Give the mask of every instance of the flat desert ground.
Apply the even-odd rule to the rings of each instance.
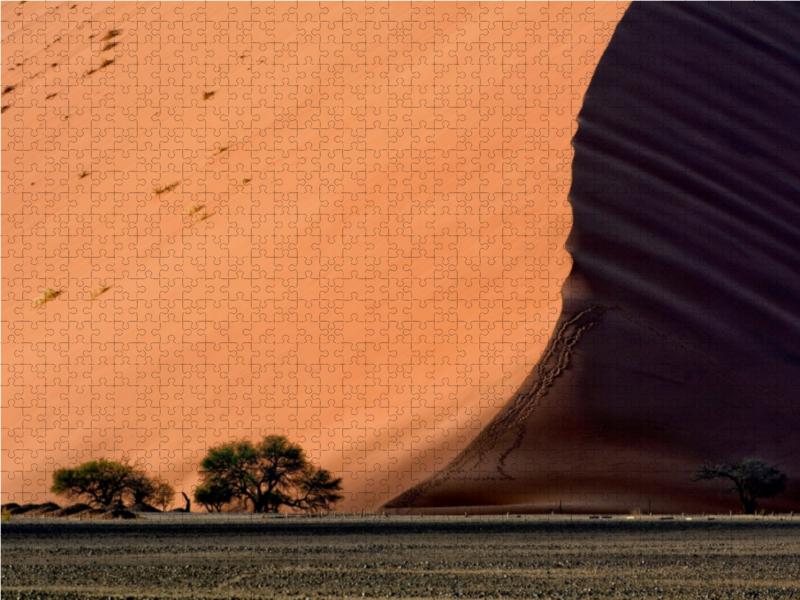
[[[19,518],[2,526],[2,598],[36,599],[209,598],[442,598],[800,598],[800,517],[677,516],[601,517],[559,515],[463,516],[397,516],[264,518],[242,515],[164,515],[123,522],[68,522],[51,519]]]

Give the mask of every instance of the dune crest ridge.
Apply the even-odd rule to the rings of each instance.
[[[444,469],[422,484],[402,494],[387,504],[385,508],[398,508],[407,506],[436,484],[440,484],[472,465],[480,464],[498,445],[502,438],[513,437],[513,442],[494,458],[495,471],[490,473],[481,472],[479,477],[482,481],[500,479],[515,479],[504,469],[506,460],[520,445],[526,433],[526,421],[548,390],[569,365],[571,354],[584,332],[592,328],[600,320],[607,309],[599,305],[591,305],[560,325],[548,343],[538,364],[507,405],[455,460]]]
[[[800,181],[795,168],[800,161],[800,108],[800,48],[794,40],[800,24],[800,6],[634,3],[621,20],[587,90],[578,119],[570,196],[575,221],[566,245],[574,264],[563,288],[564,307],[555,331],[560,331],[591,305],[609,308],[570,350],[568,365],[546,386],[548,354],[529,376],[541,392],[528,410],[517,409],[528,388],[524,385],[472,445],[435,476],[386,505],[393,508],[520,505],[577,512],[646,510],[676,512],[740,509],[736,496],[720,494],[722,486],[690,481],[699,465],[751,456],[778,465],[789,477],[788,491],[762,505],[769,510],[797,510],[800,498],[800,315]],[[505,477],[483,480],[501,464]],[[525,423],[505,418],[516,410]]]

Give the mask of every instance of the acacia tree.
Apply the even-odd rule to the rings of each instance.
[[[230,503],[234,495],[233,491],[226,481],[218,479],[211,479],[206,483],[198,486],[195,490],[194,495],[195,501],[203,505],[208,512],[221,512],[224,505]]]
[[[74,468],[63,468],[54,472],[51,492],[71,498],[84,498],[91,504],[98,506],[105,506],[117,503],[121,503],[128,479],[134,470],[130,465],[101,458],[85,463]]]
[[[174,498],[175,492],[174,488],[164,480],[158,477],[148,475],[145,471],[133,469],[126,480],[123,497],[129,499],[132,505],[142,504],[147,503],[165,510],[172,502]]]
[[[225,443],[210,449],[201,463],[202,488],[215,484],[226,485],[231,489],[233,495],[252,507],[254,513],[276,513],[284,506],[301,510],[328,509],[344,497],[339,493],[342,479],[333,477],[331,473],[314,465],[308,460],[302,447],[288,440],[285,436],[272,435],[257,444],[247,440]]]
[[[702,480],[727,479],[732,483],[725,493],[736,492],[742,502],[745,514],[755,514],[758,498],[772,498],[786,489],[787,476],[775,466],[769,466],[762,461],[752,458],[745,458],[737,462],[712,465],[704,465],[693,475],[693,480],[698,481]]]
[[[101,458],[72,468],[63,468],[54,472],[51,492],[71,498],[83,498],[91,504],[98,506],[107,506],[115,504],[123,504],[126,499],[133,504],[148,503],[165,508],[172,502],[175,491],[165,480],[149,475],[144,471],[137,469],[125,462],[112,461]]]
[[[295,500],[293,506],[304,511],[328,510],[344,497],[337,493],[341,488],[341,478],[334,479],[330,472],[310,464],[296,480],[296,488],[298,495]]]

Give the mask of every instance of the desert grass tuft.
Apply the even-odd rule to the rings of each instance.
[[[89,171],[83,170],[78,173],[78,179],[82,179],[90,175]]]
[[[203,221],[214,215],[216,213],[209,213],[205,212],[205,206],[203,205],[196,204],[186,208],[184,212],[184,216],[190,216],[190,221],[183,226],[189,228],[193,227],[194,225]]]
[[[34,307],[40,307],[50,301],[55,299],[60,296],[62,292],[53,288],[46,288],[42,295],[34,301]]]
[[[15,88],[17,86],[10,85],[3,88],[2,93],[2,95],[5,95],[12,92]]]
[[[56,97],[57,94],[56,93],[52,93],[48,95],[47,95],[45,99],[45,100],[49,100],[55,97]]]
[[[209,91],[211,92],[204,92],[203,96],[203,100],[208,100],[214,97],[215,93],[214,91]]]
[[[183,218],[188,217],[191,219],[183,225],[186,228],[191,228],[196,224],[207,219],[215,213],[205,213],[205,205],[201,204],[194,204],[187,207],[183,212]]]
[[[112,286],[102,285],[89,293],[87,300],[91,301],[97,298],[108,290]]]
[[[102,69],[114,63],[114,59],[106,59],[108,60],[104,60],[99,67],[99,69]]]
[[[119,42],[108,42],[102,47],[100,51],[103,52],[107,51],[117,46]]]
[[[205,206],[201,204],[194,204],[187,207],[183,212],[184,217],[188,216],[192,216],[197,213],[201,211]]]
[[[8,110],[10,109],[10,105],[5,105],[0,108],[0,114],[4,113]]]
[[[107,41],[112,39],[120,35],[121,35],[122,31],[117,29],[113,29],[109,31],[105,34],[105,36],[99,41]]]
[[[180,182],[178,181],[174,181],[164,186],[158,186],[152,189],[155,196],[159,196],[166,193],[172,191],[177,188]]]
[[[5,522],[9,522],[13,520],[13,516],[7,509],[3,509],[1,514],[0,521]]]
[[[215,149],[213,153],[212,152],[212,157],[221,154],[226,151],[231,147],[227,145],[225,146],[221,146]]]
[[[248,184],[249,182],[250,184],[251,179],[247,178],[242,178],[241,181],[241,185],[243,186]]]
[[[203,213],[198,215],[196,219],[187,226],[191,227],[209,218],[215,214],[216,213]]]

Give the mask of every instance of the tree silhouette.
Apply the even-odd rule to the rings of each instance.
[[[721,479],[728,479],[732,483],[725,493],[737,492],[743,505],[745,514],[755,514],[758,498],[772,498],[786,489],[787,477],[785,473],[780,472],[776,466],[769,466],[762,461],[752,458],[744,458],[737,462],[712,465],[703,465],[693,476],[693,481]]]
[[[302,447],[288,440],[285,436],[272,435],[257,444],[247,440],[225,443],[210,449],[201,463],[202,495],[210,491],[212,486],[227,486],[232,492],[232,496],[251,506],[253,511],[259,513],[276,513],[283,506],[305,511],[330,508],[344,497],[340,493],[342,479],[333,477],[331,473],[310,463]]]
[[[148,503],[165,508],[171,503],[174,496],[174,489],[165,481],[149,475],[143,470],[137,469],[125,462],[112,461],[102,458],[87,462],[73,468],[61,468],[54,472],[51,492],[71,498],[83,498],[96,506],[107,506],[115,504],[123,504],[126,499],[132,504]]]
[[[160,508],[164,510],[171,504],[174,498],[175,492],[174,488],[165,481],[157,477],[148,475],[147,473],[141,470],[134,469],[128,476],[123,493],[123,498],[129,499],[132,505],[149,504]]]
[[[211,479],[206,483],[198,486],[195,490],[194,495],[195,501],[203,505],[208,512],[221,512],[224,505],[230,503],[234,496],[234,492],[225,480],[217,479]]]
[[[88,462],[74,468],[63,468],[54,472],[51,492],[71,498],[83,497],[91,504],[98,506],[105,506],[121,502],[127,481],[133,470],[130,465],[100,458],[101,459]]]

